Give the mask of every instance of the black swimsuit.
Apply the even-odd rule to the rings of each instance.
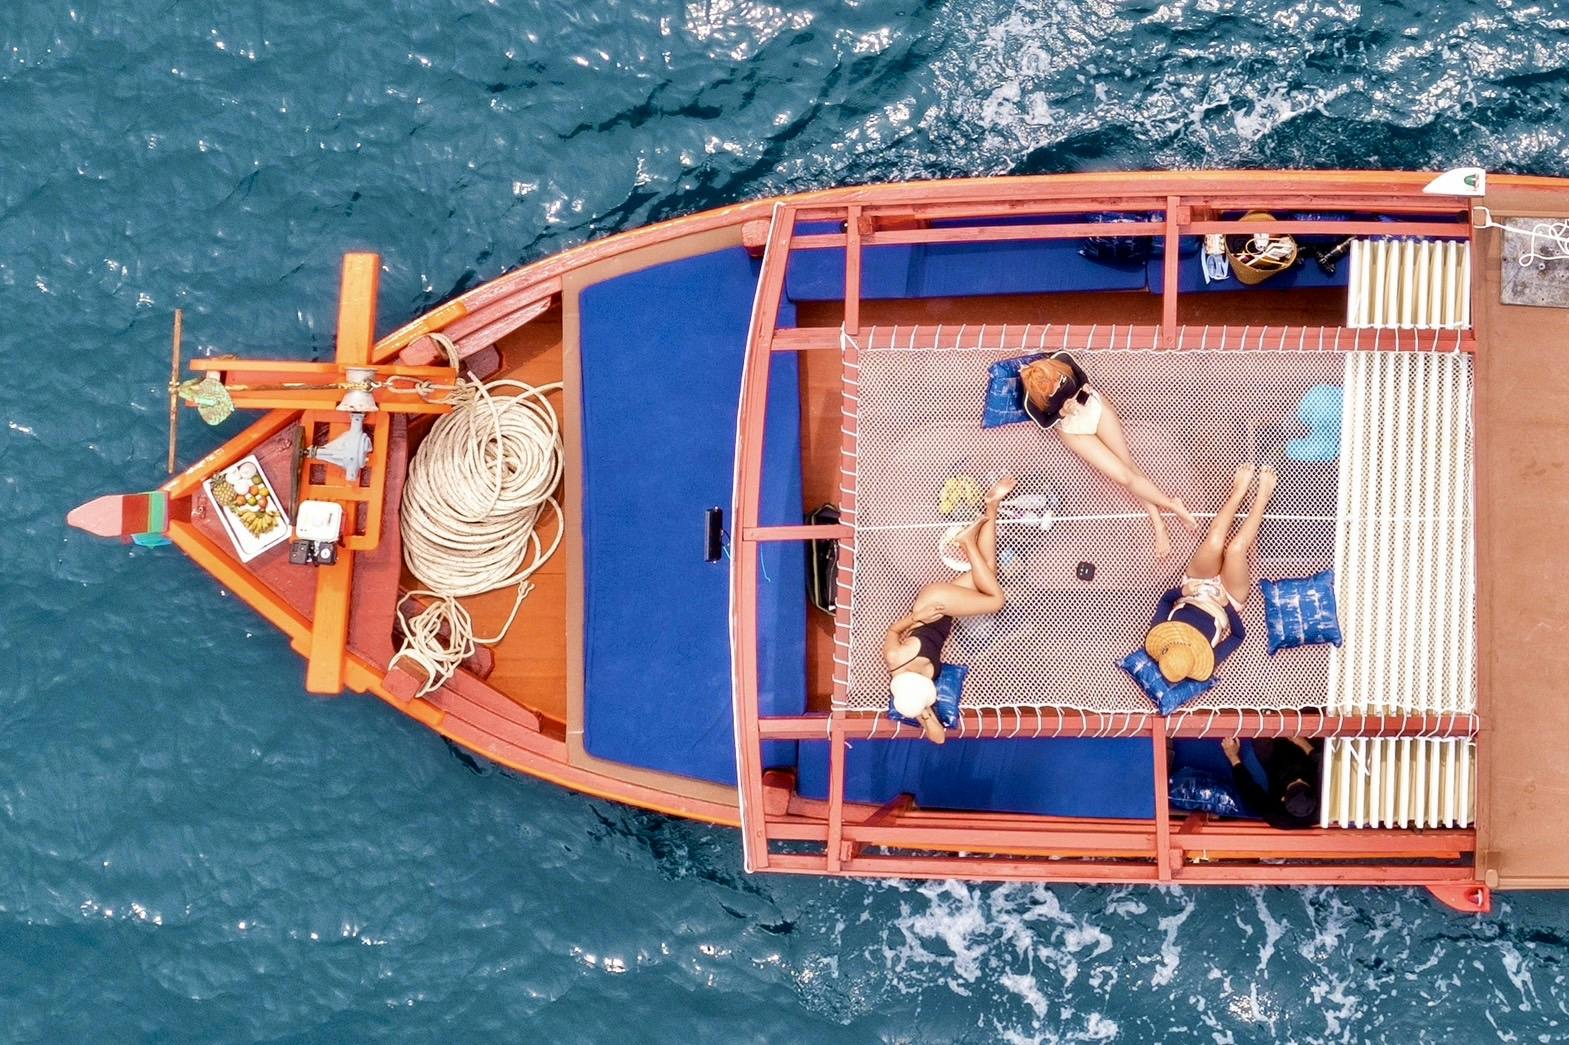
[[[916,639],[919,646],[918,652],[899,667],[904,667],[921,657],[926,658],[932,666],[934,672],[940,670],[942,650],[951,632],[954,622],[954,617],[944,615],[931,622],[920,624],[913,628],[907,633],[907,637]]]

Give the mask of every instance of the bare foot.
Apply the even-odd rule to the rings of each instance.
[[[1164,563],[1169,559],[1172,553],[1172,547],[1168,532],[1163,522],[1159,521],[1159,515],[1152,517],[1152,527],[1154,539],[1154,558],[1157,565]]]
[[[995,483],[985,497],[985,502],[992,510],[1010,495],[1016,485],[1016,479],[1011,476],[1004,476]]]
[[[1244,491],[1252,481],[1255,474],[1255,467],[1251,462],[1246,462],[1237,466],[1234,478],[1234,489],[1238,492]]]
[[[943,744],[946,739],[946,733],[944,728],[932,708],[928,707],[920,713],[918,720],[927,739],[933,743],[939,745]]]
[[[1265,465],[1258,471],[1258,486],[1256,496],[1256,503],[1266,506],[1278,484],[1278,474],[1272,466]]]
[[[1172,498],[1171,504],[1174,513],[1190,533],[1197,533],[1200,524],[1189,511],[1181,500],[1177,498]]]

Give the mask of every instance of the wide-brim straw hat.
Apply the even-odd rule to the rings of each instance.
[[[1145,649],[1149,656],[1159,664],[1162,675],[1168,682],[1176,683],[1188,678],[1204,682],[1212,676],[1215,666],[1214,648],[1198,629],[1182,621],[1166,621],[1151,628],[1146,637]]]

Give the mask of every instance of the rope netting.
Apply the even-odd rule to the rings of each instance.
[[[1469,539],[1470,429],[1400,423],[1376,409],[1346,410],[1362,441],[1406,462],[1401,470],[1385,468],[1371,452],[1343,462],[1335,447],[1352,438],[1325,400],[1338,404],[1354,354],[1331,351],[1094,349],[1074,352],[1090,380],[1120,415],[1132,457],[1160,489],[1183,500],[1202,525],[1195,535],[1167,516],[1174,551],[1166,562],[1155,562],[1149,521],[1136,501],[1070,452],[1056,435],[1026,423],[983,430],[980,421],[990,363],[1041,349],[1032,338],[977,348],[973,328],[963,347],[911,348],[893,332],[873,330],[847,344],[846,432],[851,434],[842,481],[855,534],[848,551],[850,612],[839,619],[840,674],[835,706],[852,710],[886,709],[888,676],[880,655],[885,628],[908,609],[922,584],[955,576],[938,554],[945,530],[976,515],[962,493],[1001,474],[1016,475],[1018,508],[998,523],[998,565],[1007,603],[998,615],[957,621],[944,660],[969,665],[963,704],[970,709],[1052,708],[1145,716],[1153,706],[1118,663],[1140,644],[1158,599],[1177,581],[1210,518],[1230,491],[1237,464],[1263,455],[1280,458],[1280,482],[1260,532],[1254,577],[1305,577],[1353,557],[1385,554],[1380,535],[1400,528],[1395,517],[1412,509],[1407,499],[1381,496],[1388,486],[1442,470],[1467,477],[1464,502],[1451,497],[1435,514],[1462,506],[1453,522]],[[1331,646],[1311,646],[1269,656],[1261,596],[1254,590],[1241,613],[1248,639],[1223,664],[1214,687],[1186,710],[1195,714],[1223,708],[1294,709],[1330,707]],[[1469,418],[1469,359],[1447,352],[1378,354],[1427,357],[1390,394],[1420,395],[1426,382],[1449,380],[1451,412],[1461,396]],[[1346,567],[1336,586],[1343,605],[1353,600],[1359,626],[1371,612],[1401,615],[1406,601],[1389,581],[1368,587],[1363,569]],[[1412,576],[1455,572],[1454,545],[1417,540],[1401,543]],[[1435,617],[1426,633],[1433,642],[1471,625],[1467,612]],[[1381,641],[1382,632],[1364,627],[1346,642]],[[1326,450],[1303,419],[1317,411]],[[1361,492],[1353,502],[1340,488],[1347,473]],[[1469,599],[1470,587],[1456,584],[1452,595]]]

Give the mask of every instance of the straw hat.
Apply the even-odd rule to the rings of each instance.
[[[1213,673],[1215,665],[1214,649],[1199,630],[1191,625],[1180,621],[1166,621],[1151,628],[1146,637],[1145,650],[1159,665],[1162,676],[1170,683],[1176,683],[1188,678],[1200,681],[1208,680]]]

